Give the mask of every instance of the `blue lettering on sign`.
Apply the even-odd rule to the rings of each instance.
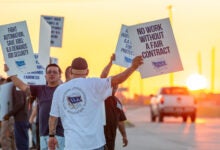
[[[74,104],[82,101],[81,96],[77,96],[75,97],[67,97],[68,101],[72,104]]]
[[[19,67],[24,66],[25,65],[25,61],[21,60],[23,61],[15,61],[16,65]]]
[[[132,59],[125,56],[124,58],[127,63],[131,63],[132,61]]]
[[[27,82],[28,85],[35,85],[37,83],[31,82]]]
[[[152,62],[152,63],[154,67],[159,68],[167,65],[165,60],[162,61],[154,62]]]

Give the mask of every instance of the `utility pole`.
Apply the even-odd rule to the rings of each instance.
[[[215,49],[213,46],[212,50],[211,59],[211,92],[214,93],[214,88],[215,74]]]
[[[202,68],[201,57],[201,52],[199,50],[198,55],[198,72],[201,76],[202,72]]]
[[[173,23],[172,10],[172,5],[168,5],[167,7],[169,15],[169,17],[171,25],[171,27]],[[172,73],[169,74],[170,80],[170,86],[174,86],[174,74]]]

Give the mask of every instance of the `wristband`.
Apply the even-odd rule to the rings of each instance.
[[[53,134],[49,134],[49,137],[55,137],[55,135]]]

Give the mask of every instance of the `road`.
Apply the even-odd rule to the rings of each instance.
[[[128,121],[135,126],[127,126],[126,129],[129,142],[127,147],[122,148],[122,140],[119,132],[117,133],[116,144],[115,150],[220,150],[220,118],[197,118],[196,123],[191,123],[189,118],[186,123],[182,123],[182,118],[168,117],[164,117],[164,123],[160,123],[156,122],[154,123],[150,122],[150,112],[148,107],[136,107],[138,108],[127,109],[126,114]]]

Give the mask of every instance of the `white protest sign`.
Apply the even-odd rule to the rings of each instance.
[[[118,41],[115,52],[115,61],[113,61],[113,63],[126,68],[131,66],[132,61],[134,57],[134,51],[133,53],[132,48],[131,41],[130,41],[128,32],[127,27],[126,25],[122,25],[121,28],[121,30],[119,36]]]
[[[7,114],[9,111],[9,102],[12,101],[12,90],[13,84],[14,83],[10,82],[8,83],[7,83],[0,85],[0,121],[2,121],[5,114]]]
[[[36,54],[34,54],[35,58],[36,66],[37,64],[37,69],[34,71],[26,73],[22,75],[17,76],[21,79],[21,80],[27,84],[32,85],[44,85],[46,84],[45,73],[45,68],[39,63],[38,59],[38,55]]]
[[[177,71],[179,71],[183,70],[183,69],[181,61],[173,33],[169,19],[170,18],[166,18],[164,19],[158,20],[141,24],[130,26],[128,28],[129,37],[131,41],[132,45],[132,48],[136,56],[138,55],[142,55],[144,62],[144,64],[139,67],[139,70],[141,74],[142,78],[144,78],[159,75]]]
[[[52,57],[50,57],[50,64],[58,64],[58,58]]]
[[[7,73],[9,76],[19,74],[21,74],[35,70],[36,70],[35,60],[34,58],[33,51],[30,38],[29,35],[27,25],[25,21],[21,21],[23,22],[19,22],[0,26],[0,40],[4,57],[5,61],[9,68],[9,70]]]
[[[44,67],[39,63],[38,58],[38,54],[34,54],[36,60],[37,70],[35,71],[29,72],[23,75],[20,75],[17,77],[27,84],[32,85],[45,85],[46,83],[45,75],[46,73],[46,67]],[[53,57],[49,57],[50,61],[50,65],[52,63],[58,64],[58,58]]]
[[[64,17],[50,16],[42,15],[42,16],[47,22],[51,27],[51,46],[54,47],[62,47],[62,43],[63,29]]]
[[[50,49],[51,33],[51,27],[43,17],[41,17],[40,26],[39,43],[39,48],[38,53],[39,55],[38,60],[42,66],[46,68],[46,67],[49,63],[50,59]]]

